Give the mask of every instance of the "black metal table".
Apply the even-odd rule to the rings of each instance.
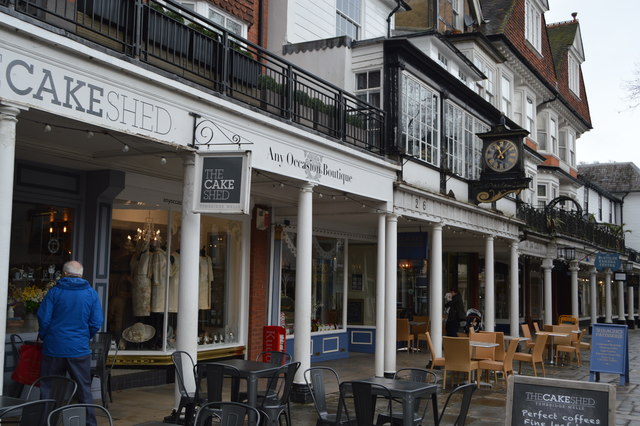
[[[377,377],[371,377],[364,379],[358,379],[357,381],[380,385],[386,387],[390,391],[392,398],[401,398],[403,407],[403,426],[412,426],[414,417],[416,401],[420,398],[431,396],[434,424],[438,425],[437,392],[437,385],[411,381],[397,380],[389,378]],[[374,386],[373,391],[377,392]]]

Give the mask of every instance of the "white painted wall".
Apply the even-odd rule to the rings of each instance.
[[[625,243],[627,247],[640,251],[640,213],[640,193],[638,192],[629,193],[624,199],[622,221],[625,225],[625,229],[632,231],[625,234]]]

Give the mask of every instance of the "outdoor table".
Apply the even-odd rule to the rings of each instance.
[[[551,338],[551,355],[549,363],[550,365],[554,365],[555,364],[554,360],[555,356],[555,337],[567,337],[570,335],[566,333],[565,333],[541,331],[542,332],[537,332],[536,335],[540,335],[544,334],[550,336]]]
[[[472,350],[472,359],[475,359],[476,352],[476,348],[478,347],[483,348],[494,348],[499,346],[499,344],[495,343],[479,341],[470,340],[470,345],[473,349]]]
[[[29,402],[26,399],[18,398],[8,396],[0,395],[0,413],[2,413],[12,409],[17,406],[24,403]]]
[[[371,377],[364,379],[357,379],[356,381],[378,385],[382,385],[390,391],[392,398],[401,398],[403,407],[403,426],[413,426],[413,421],[416,401],[421,398],[431,395],[434,423],[438,425],[437,392],[437,384],[431,384],[420,382],[409,381],[380,377]],[[374,393],[378,390],[375,387],[371,389]]]
[[[239,377],[247,380],[247,389],[248,405],[257,408],[257,397],[258,391],[257,386],[259,378],[269,378],[282,366],[263,362],[240,359],[229,359],[225,360],[215,361],[215,364],[225,365],[237,368]]]

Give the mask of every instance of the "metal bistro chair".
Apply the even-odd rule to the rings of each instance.
[[[185,351],[175,351],[171,356],[175,369],[180,395],[180,400],[174,416],[179,419],[183,409],[185,410],[185,424],[191,424],[191,420],[194,418],[198,402],[196,392],[189,392],[186,387],[185,382],[185,378],[187,374],[193,375],[192,376],[193,381],[197,384],[195,373],[195,364],[189,353]]]
[[[238,402],[239,375],[239,371],[234,367],[227,365],[212,362],[210,363],[200,363],[195,366],[196,388],[195,401],[202,402],[219,402],[224,400],[222,394],[225,378],[231,378],[231,386],[230,401]],[[206,382],[206,393],[202,393],[203,387],[203,382]]]
[[[330,412],[327,401],[327,386],[335,386],[339,389],[339,378],[337,372],[329,367],[318,366],[307,369],[304,373],[304,378],[309,388],[318,416],[316,426],[337,426],[355,424],[355,420],[350,422],[344,412],[344,409],[340,398],[336,408]]]
[[[449,394],[439,417],[438,424],[444,425],[445,424],[450,424],[453,426],[463,426],[465,422],[470,406],[473,393],[477,388],[475,384],[469,383],[458,387]],[[450,403],[453,397],[461,395],[460,407],[454,422],[452,423],[443,423],[443,418]]]
[[[91,352],[91,376],[99,378],[100,382],[100,388],[102,405],[106,408],[108,407],[107,397],[109,380],[108,376],[109,370],[107,367],[107,360],[112,338],[110,333],[104,332],[98,332],[94,337],[90,343]]]
[[[359,381],[348,381],[340,383],[340,397],[348,420],[350,420],[349,409],[347,409],[347,399],[352,399],[353,403],[353,412],[355,415],[355,426],[372,426],[374,423],[374,417],[376,410],[377,395],[386,398],[388,402],[386,411],[388,418],[393,418],[392,399],[392,395],[388,388],[382,385]]]
[[[220,425],[227,426],[243,426],[246,420],[248,426],[255,426],[260,424],[261,416],[259,410],[246,404],[235,402],[211,402],[202,406],[198,411],[195,421],[195,426],[207,426],[212,424],[212,420],[218,420]],[[216,421],[214,424],[218,424]]]
[[[396,371],[394,375],[394,380],[401,380],[431,384],[436,384],[438,379],[437,375],[433,372],[425,369],[415,368],[404,368]],[[422,424],[427,412],[430,401],[423,398],[419,398],[416,403],[416,408],[413,419],[413,425],[417,426]],[[399,412],[390,417],[383,413],[379,414],[377,420],[376,425],[380,426],[389,423],[392,425],[402,426],[404,424],[404,420],[402,416],[402,412]]]
[[[62,376],[44,376],[37,379],[30,387],[26,397],[27,400],[31,401],[40,399],[40,390],[43,383],[47,384],[49,388],[49,393],[48,398],[53,399],[55,403],[52,409],[56,409],[70,404],[77,390],[77,385],[75,381],[68,377]]]
[[[87,414],[90,409],[101,412],[104,416],[108,425],[113,426],[113,420],[109,411],[103,406],[95,404],[73,404],[58,408],[50,412],[47,418],[47,426],[75,426],[86,425],[86,420]],[[101,414],[99,424],[104,426],[105,422]]]
[[[259,402],[259,409],[265,413],[267,418],[268,425],[279,425],[279,419],[284,413],[287,425],[291,425],[291,417],[289,400],[295,374],[300,366],[301,362],[294,362],[281,366],[269,380],[264,396],[258,396]]]
[[[291,361],[291,355],[285,352],[275,351],[263,351],[256,357],[256,361],[267,362],[276,365],[283,365]]]
[[[7,423],[17,424],[20,426],[37,426],[44,425],[45,420],[53,408],[55,401],[54,399],[41,399],[43,400],[31,401],[12,407],[13,408],[0,412],[0,422],[4,424]]]

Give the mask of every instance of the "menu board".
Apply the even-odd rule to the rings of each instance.
[[[506,425],[565,426],[590,425],[615,426],[615,408],[616,386],[608,383],[598,383],[537,377],[510,375],[508,384]]]
[[[620,374],[620,385],[628,383],[629,379],[628,352],[628,329],[627,325],[615,324],[592,324],[592,335],[590,361],[590,381],[599,380],[599,373],[607,373]]]

